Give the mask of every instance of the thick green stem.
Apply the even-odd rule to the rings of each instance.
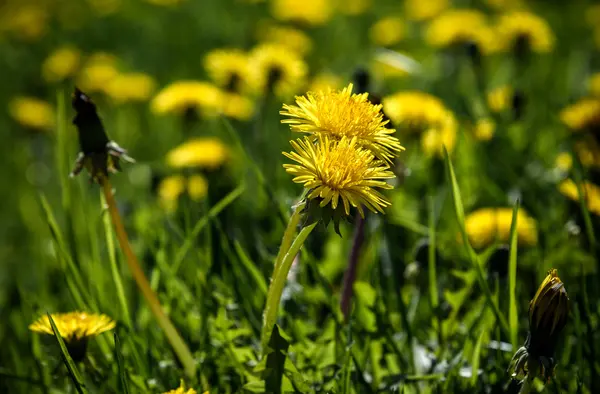
[[[285,255],[289,249],[294,239],[294,235],[296,234],[296,230],[302,216],[300,212],[304,209],[305,203],[301,203],[296,206],[293,213],[288,222],[288,224],[284,232],[284,235],[275,261],[274,268],[273,277],[275,277],[283,259]]]
[[[263,326],[261,334],[261,348],[264,355],[272,331],[277,318],[277,314],[279,305],[288,274],[294,259],[298,253],[308,236],[319,222],[315,222],[302,228],[298,235],[293,241],[279,264],[276,264],[271,282],[268,291],[266,303],[263,315]],[[284,235],[282,247],[289,241]]]
[[[132,249],[113,195],[111,184],[107,177],[102,177],[101,181],[103,189],[103,192],[119,244],[122,250],[133,277],[140,291],[146,300],[159,325],[163,330],[181,363],[187,376],[192,377],[195,375],[196,365],[192,355],[189,349],[172,323],[161,307],[158,297],[152,289]]]

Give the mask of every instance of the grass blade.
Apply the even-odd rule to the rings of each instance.
[[[87,393],[85,386],[77,368],[67,349],[67,348],[54,322],[50,313],[47,313],[48,318],[53,331],[55,337],[59,345],[61,353],[62,358],[68,370],[70,376],[73,382],[78,393],[83,394]]]
[[[121,351],[121,346],[119,338],[116,332],[114,334],[114,346],[115,344],[114,356],[117,362],[119,375],[120,392],[125,394],[129,394],[129,390],[127,382],[126,371],[125,373],[124,363]]]
[[[266,295],[267,291],[267,286],[266,281],[262,275],[260,271],[256,266],[251,260],[240,244],[236,239],[234,242],[234,247],[240,261],[247,270],[255,282],[262,295]]]
[[[480,362],[481,349],[485,331],[481,330],[474,349],[473,354],[471,365],[472,365],[471,386],[474,387],[476,386],[478,378],[478,374]]]
[[[517,250],[518,246],[517,239],[517,221],[520,204],[518,200],[517,200],[513,209],[509,242],[510,246],[508,279],[509,281],[509,317],[510,339],[513,349],[518,349],[518,334],[519,330],[518,313],[518,307],[516,299],[517,262]]]
[[[441,332],[442,328],[439,320],[438,313],[439,298],[437,282],[436,263],[436,246],[435,225],[434,202],[433,196],[429,196],[428,201],[428,235],[429,239],[428,260],[428,268],[429,290],[430,303],[432,310],[433,324],[438,326],[438,336],[440,340],[442,337]]]

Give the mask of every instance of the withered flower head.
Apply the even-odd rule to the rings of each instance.
[[[92,181],[100,183],[104,177],[108,177],[109,173],[114,173],[121,170],[119,160],[121,158],[128,162],[135,162],[132,158],[127,155],[125,150],[119,146],[116,142],[109,140],[101,120],[97,113],[95,105],[89,97],[76,87],[72,99],[72,105],[76,113],[73,123],[77,128],[79,137],[80,152],[77,159],[73,170],[71,176],[78,175],[85,166],[90,174]]]

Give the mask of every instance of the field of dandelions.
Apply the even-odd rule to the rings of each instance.
[[[0,134],[4,146],[0,161],[0,393],[175,393],[179,394],[288,393],[583,393],[600,393],[600,260],[600,6],[591,1],[496,0],[4,0],[0,6]]]

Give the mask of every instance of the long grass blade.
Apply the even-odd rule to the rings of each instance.
[[[508,279],[509,281],[509,316],[510,338],[513,349],[518,349],[518,334],[519,330],[518,313],[518,307],[516,297],[517,264],[517,233],[517,221],[520,204],[518,200],[517,200],[513,209],[510,233],[510,246]]]

